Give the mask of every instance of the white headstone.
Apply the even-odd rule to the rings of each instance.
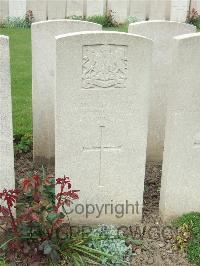
[[[200,33],[184,35],[175,38],[174,43],[174,51],[173,55],[174,61],[171,70],[171,85],[169,94],[165,142],[163,165],[163,171],[161,191],[160,209],[163,219],[167,220],[192,211],[200,211],[200,199],[199,195],[200,187],[200,78],[199,74],[200,64]]]
[[[12,17],[25,17],[26,13],[26,0],[9,0],[9,16]]]
[[[43,164],[46,162],[53,162],[55,157],[54,136],[54,101],[55,93],[54,95],[55,75],[55,36],[60,34],[81,31],[92,30],[101,30],[103,26],[93,23],[71,20],[54,20],[50,21],[42,22],[32,24],[32,80],[33,92],[32,96],[33,104],[33,139],[34,161]]]
[[[147,1],[145,0],[130,0],[130,14],[128,15],[135,17],[140,20],[145,20],[147,15]]]
[[[152,80],[152,86],[150,98],[150,106],[149,129],[148,139],[147,158],[150,161],[162,161],[164,142],[165,123],[166,109],[166,97],[168,92],[169,70],[171,68],[172,50],[173,37],[181,34],[195,32],[196,28],[192,25],[174,22],[160,21],[151,21],[147,22],[143,22],[135,23],[129,25],[129,33],[137,34],[144,36],[153,40],[154,44],[153,57]]]
[[[48,18],[49,20],[54,19],[65,19],[66,15],[67,1],[68,0],[48,0]]]
[[[4,20],[9,16],[9,4],[8,0],[0,0],[0,22]]]
[[[191,4],[191,10],[194,8],[198,13],[199,15],[200,13],[200,1],[198,0],[193,0]]]
[[[27,11],[31,10],[33,12],[34,20],[35,22],[40,21],[45,21],[47,19],[48,13],[48,9],[47,0],[26,0],[27,2]]]
[[[98,15],[104,15],[105,3],[105,1],[103,0],[87,0],[87,17]]]
[[[128,15],[129,1],[127,0],[108,0],[107,5],[107,9],[112,11],[112,14],[115,20],[119,23],[123,23],[127,22]]]
[[[8,37],[4,36],[0,36],[0,192],[5,188],[10,189],[15,189],[14,166],[13,141],[12,120],[11,86],[10,75],[10,69],[9,46],[9,41]]]
[[[108,32],[89,33],[70,34],[56,37],[57,46],[56,75],[56,177],[66,175],[71,177],[75,188],[80,189],[80,200],[71,215],[72,223],[89,224],[107,223],[122,224],[131,224],[135,221],[141,221],[144,184],[148,110],[148,96],[151,62],[152,42],[145,38],[124,33]],[[87,208],[87,204],[92,204],[96,211],[87,218],[84,214],[77,214],[80,207]],[[97,208],[105,207],[105,204],[113,205],[113,215],[109,210],[106,215],[105,208],[97,219]],[[116,209],[124,208],[124,216],[116,219]],[[127,203],[136,206],[138,201],[138,214],[135,208],[134,215],[132,208],[126,209]]]
[[[199,0],[192,0],[191,3],[191,11],[193,8],[197,10]]]
[[[84,13],[84,0],[67,0],[67,12],[66,17],[72,17],[74,16],[83,17]]]
[[[170,19],[174,21],[183,22],[187,21],[186,20],[187,15],[189,8],[189,0],[171,0],[171,17]]]
[[[150,0],[150,6],[149,19],[152,20],[165,20],[167,15],[167,6],[169,2],[168,0],[167,1],[165,0]]]

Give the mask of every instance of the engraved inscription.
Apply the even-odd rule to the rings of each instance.
[[[116,146],[105,146],[104,144],[103,137],[105,126],[100,126],[100,142],[98,146],[87,147],[83,147],[83,151],[86,152],[99,152],[99,186],[103,186],[101,181],[102,177],[102,162],[103,152],[106,151],[120,151],[122,147],[122,145]]]
[[[82,89],[98,89],[121,88],[126,88],[127,74],[127,46],[119,45],[92,45],[88,46],[83,46],[83,51],[82,74]]]

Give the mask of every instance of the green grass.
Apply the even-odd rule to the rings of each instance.
[[[10,46],[11,68],[12,90],[13,113],[13,117],[14,133],[16,135],[30,133],[32,132],[32,115],[31,92],[31,34],[30,29],[26,29],[14,28],[10,29],[0,28],[0,34],[6,35],[10,37]]]
[[[195,265],[200,266],[200,213],[198,212],[191,212],[193,213],[186,214],[179,218],[174,222],[174,226],[177,228],[179,228],[184,225],[187,225],[190,229],[191,238],[188,243],[187,248],[187,256],[189,260],[190,261]]]
[[[110,31],[115,31],[124,32],[128,32],[128,24],[121,24],[123,25],[118,25],[120,26],[116,27],[103,28],[103,30]]]
[[[32,133],[32,111],[31,88],[31,82],[32,78],[31,69],[31,29],[13,28],[9,29],[4,28],[0,28],[0,34],[6,35],[10,37],[10,45],[11,67],[12,89],[13,115],[14,135],[23,135]],[[118,27],[104,28],[104,30],[123,31],[127,31],[127,25],[121,25]]]

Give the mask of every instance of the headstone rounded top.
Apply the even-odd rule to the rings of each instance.
[[[153,63],[152,70],[152,88],[150,104],[149,127],[148,143],[147,152],[147,159],[150,161],[155,161],[159,162],[162,161],[163,148],[164,144],[165,132],[165,121],[167,105],[167,100],[170,86],[169,82],[171,65],[173,57],[174,44],[173,39],[175,37],[184,34],[190,34],[196,32],[196,27],[192,25],[175,21],[157,20],[148,21],[133,23],[129,25],[129,33],[136,34],[149,38],[153,40],[153,55],[152,59]]]
[[[183,23],[175,21],[157,20],[148,20],[150,21],[146,21],[131,23],[129,26],[129,32],[131,32],[131,29],[139,28],[141,26],[142,28],[146,27],[154,27],[154,30],[156,30],[156,26],[158,26],[157,30],[158,29],[161,30],[160,26],[162,27],[162,31],[169,31],[172,26],[174,29],[176,25],[179,28],[188,28],[188,30],[192,31],[193,29],[194,33],[196,31],[196,27],[193,25],[187,23]]]
[[[96,28],[99,27],[99,30],[102,30],[102,25],[96,23],[85,21],[80,20],[66,19],[59,19],[57,20],[53,20],[43,21],[32,23],[32,26],[30,27],[43,27],[48,26],[48,28],[51,24],[55,25],[56,24],[60,25],[62,23],[68,25],[74,25],[83,24],[93,26]]]
[[[7,43],[9,41],[9,37],[4,35],[0,35],[1,44],[2,42]]]
[[[55,170],[56,176],[70,175],[75,186],[81,187],[80,203],[84,205],[88,203],[102,205],[110,202],[138,202],[142,208],[146,157],[146,147],[149,98],[152,50],[152,41],[141,36],[117,32],[92,32],[88,31],[72,34],[56,35],[56,42],[55,114]],[[133,218],[133,214],[127,215],[120,220],[107,213],[98,218],[94,215],[86,220],[84,216],[73,213],[70,217],[72,224],[97,224],[101,223],[112,224],[128,224],[141,221],[142,210],[139,214]],[[119,186],[124,193],[118,193]],[[129,163],[134,160],[134,164]],[[121,180],[125,180],[122,185]]]
[[[200,32],[196,32],[198,33],[193,33],[185,34],[174,37],[175,40],[188,40],[192,38],[196,38],[199,39],[200,37]]]
[[[109,36],[107,37],[111,38],[111,36],[121,36],[125,38],[129,38],[131,39],[135,38],[140,39],[145,41],[145,40],[150,43],[152,43],[152,40],[149,38],[136,34],[134,34],[122,32],[108,31],[109,32],[103,31],[94,31],[96,32],[88,31],[82,31],[84,32],[79,32],[64,34],[56,36],[56,40],[59,40],[65,38],[74,37],[83,36],[81,37],[87,36],[91,36],[89,37],[94,38],[98,36]]]
[[[5,35],[0,35],[0,38],[3,39],[7,39],[8,41],[9,37]]]
[[[55,143],[54,128],[54,91],[55,93],[54,80],[56,75],[55,70],[56,47],[55,36],[68,33],[84,31],[102,31],[102,25],[94,23],[78,20],[59,19],[55,20],[44,21],[32,24],[31,34],[32,36],[32,56],[33,82],[32,80],[33,88],[33,139],[34,162],[41,165],[54,162],[55,152],[54,153],[55,148],[54,141]]]

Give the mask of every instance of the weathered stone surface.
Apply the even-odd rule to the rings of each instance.
[[[171,69],[171,78],[169,94],[165,142],[163,166],[163,172],[161,188],[161,194],[160,209],[163,219],[167,220],[192,211],[200,211],[200,199],[199,195],[200,187],[200,180],[199,176],[200,170],[200,92],[200,78],[199,74],[200,64],[200,33],[189,34],[176,37],[174,41],[173,65]]]
[[[170,19],[173,21],[181,22],[185,22],[186,21],[187,13],[189,9],[189,0],[171,0],[171,15]]]
[[[67,4],[67,0],[48,0],[48,20],[55,19],[65,19],[66,15]]]
[[[168,91],[169,71],[171,67],[172,51],[172,47],[173,37],[181,34],[195,32],[196,28],[192,25],[174,22],[162,21],[150,21],[148,22],[142,22],[130,24],[129,29],[129,33],[138,34],[144,36],[153,40],[154,44],[153,57],[152,80],[152,86],[150,98],[150,106],[149,127],[147,157],[148,161],[162,161],[163,150],[164,142],[165,122],[166,108],[166,99]]]
[[[189,10],[189,0],[165,0],[167,1],[159,0],[39,0],[0,0],[0,19],[7,17],[9,13],[8,6],[10,1],[10,16],[22,16],[25,14],[24,10],[32,10],[34,14],[35,21],[42,21],[48,19],[61,19],[66,17],[70,18],[73,16],[78,16],[82,17],[88,15],[88,16],[99,15],[103,14],[110,9],[114,11],[114,18],[120,23],[126,22],[129,15],[137,17],[139,20],[143,20],[146,18],[151,19],[165,19],[174,21],[185,22],[188,10]],[[200,7],[199,0],[193,0],[191,3],[191,9],[195,8],[199,11]]]
[[[152,20],[165,20],[167,17],[167,11],[169,11],[170,7],[170,2],[168,0],[162,1],[164,0],[150,0],[150,6],[149,19]],[[169,19],[169,15],[168,13],[168,17]]]
[[[47,0],[38,0],[40,1],[34,0],[27,0],[27,11],[31,10],[33,12],[34,20],[35,22],[40,21],[45,21],[47,19],[48,15],[48,9]]]
[[[104,15],[104,13],[106,2],[103,0],[87,0],[87,14],[88,18],[89,16],[102,15],[100,16]]]
[[[130,14],[128,15],[135,17],[140,20],[145,20],[147,16],[147,0],[130,0]]]
[[[85,7],[84,0],[67,0],[67,12],[66,17],[70,17],[77,16],[83,17],[83,15],[85,15],[84,9]]]
[[[129,5],[129,1],[127,0],[108,0],[107,7],[108,7],[107,10],[111,10],[112,12],[113,18],[119,23],[123,23],[127,22],[128,10]]]
[[[28,1],[24,0],[9,0],[9,16],[12,17],[25,17],[26,13],[26,2]]]
[[[54,107],[55,87],[54,89],[55,81],[55,36],[60,34],[88,30],[92,31],[97,30],[101,30],[101,25],[92,23],[72,20],[52,20],[54,21],[49,21],[32,24],[32,66],[33,106],[33,138],[34,162],[42,164],[54,161],[55,151],[55,143],[54,136],[55,132],[54,123]]]
[[[0,0],[0,22],[4,20],[9,16],[9,4],[8,0]]]
[[[200,12],[200,1],[198,0],[193,0],[191,3],[191,10],[194,8],[199,14]]]
[[[12,120],[11,93],[10,70],[9,46],[9,41],[8,37],[0,35],[0,40],[0,190],[1,192],[4,188],[13,189],[15,188],[14,167],[13,141]]]
[[[56,36],[57,49],[56,64],[56,167],[56,177],[66,175],[71,177],[75,188],[80,189],[80,200],[77,208],[80,212],[81,205],[85,209],[89,203],[91,209],[95,208],[95,212],[87,217],[85,213],[78,215],[75,211],[77,204],[73,205],[74,211],[70,216],[72,223],[93,224],[103,223],[130,224],[141,220],[143,199],[146,152],[148,109],[148,95],[150,80],[152,41],[145,38],[124,33],[108,32],[81,33]],[[101,209],[105,204],[114,206],[112,215],[110,208],[105,214],[105,209],[98,218],[97,206]],[[126,214],[126,202],[135,206],[135,214],[130,206]],[[120,213],[124,207],[124,215],[120,218],[116,217],[117,208]],[[137,201],[139,205],[138,214],[136,211]]]

